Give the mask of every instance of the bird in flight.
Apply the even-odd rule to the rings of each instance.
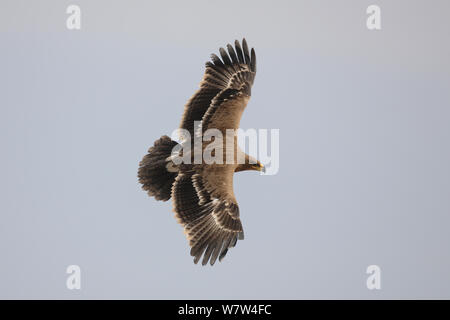
[[[233,190],[233,177],[235,172],[249,170],[264,171],[264,167],[259,161],[243,152],[238,146],[236,133],[231,144],[223,142],[223,159],[230,155],[231,161],[208,163],[203,159],[199,162],[191,161],[175,163],[173,150],[180,147],[189,160],[194,158],[193,153],[186,153],[186,146],[194,147],[193,139],[184,138],[201,136],[209,129],[216,129],[225,136],[228,129],[237,130],[244,110],[249,100],[256,72],[256,57],[253,47],[250,52],[245,38],[241,44],[236,39],[234,47],[228,43],[227,50],[219,48],[221,58],[214,54],[211,55],[211,61],[206,62],[206,69],[199,88],[186,104],[180,127],[186,133],[179,144],[166,135],[157,140],[139,164],[138,177],[143,189],[157,200],[166,201],[172,199],[176,219],[183,227],[191,248],[190,253],[194,258],[194,263],[198,263],[203,256],[202,265],[209,263],[213,266],[217,259],[222,260],[229,249],[235,246],[238,240],[245,239],[239,212],[239,208]],[[205,151],[210,142],[201,140],[200,151]],[[245,161],[237,161],[238,157]]]

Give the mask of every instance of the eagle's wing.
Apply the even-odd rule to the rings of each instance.
[[[222,260],[230,247],[234,247],[238,239],[244,239],[243,229],[239,216],[239,209],[233,191],[233,183],[234,167],[227,165],[194,165],[188,170],[181,170],[172,188],[172,196],[177,219],[184,227],[191,249],[191,253],[196,264],[203,255],[202,265],[209,262],[212,266],[217,259]],[[201,134],[209,128],[219,129],[225,134],[225,129],[237,129],[243,111],[249,99],[256,71],[256,58],[254,48],[250,54],[244,38],[241,46],[239,42],[235,40],[235,49],[231,45],[227,46],[228,53],[221,47],[220,52],[222,60],[216,55],[212,54],[212,62],[207,62],[205,74],[198,90],[186,105],[182,121],[181,128],[189,130],[192,138],[194,134]],[[195,120],[201,122],[201,131],[193,125]]]
[[[191,255],[195,257],[193,262],[197,263],[203,255],[202,265],[206,265],[209,261],[212,266],[218,258],[220,262],[225,256],[229,248],[234,247],[238,239],[243,239],[244,235],[242,226],[239,216],[239,209],[233,195],[222,192],[220,188],[216,188],[216,183],[222,183],[221,178],[227,178],[224,182],[232,186],[233,170],[231,166],[223,166],[214,174],[218,176],[208,178],[208,175],[200,171],[181,172],[177,177],[172,189],[173,204],[177,219],[185,228],[185,233],[191,247]],[[216,180],[211,184],[212,179]]]
[[[245,39],[242,40],[242,48],[240,44],[236,39],[234,49],[229,43],[227,46],[228,54],[225,49],[220,48],[220,53],[222,60],[215,54],[211,55],[212,62],[207,61],[205,72],[198,91],[191,97],[185,106],[180,128],[188,130],[192,139],[197,129],[194,124],[195,121],[202,121],[203,132],[211,120],[220,108],[223,103],[239,96],[250,96],[252,86],[256,71],[256,56],[253,48],[250,53]],[[240,119],[241,113],[237,115]]]
[[[235,43],[235,52],[230,44],[227,47],[229,55],[223,48],[220,48],[221,59],[215,55],[211,55],[213,63],[208,64],[216,73],[229,76],[226,87],[217,94],[212,101],[210,106],[206,111],[202,119],[202,131],[212,128],[221,130],[223,135],[226,135],[225,129],[237,129],[243,112],[251,95],[251,88],[253,84],[256,72],[256,56],[253,47],[250,54],[244,38],[242,44],[242,50],[237,40]]]

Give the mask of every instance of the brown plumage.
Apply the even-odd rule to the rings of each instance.
[[[183,225],[195,264],[202,258],[202,264],[214,264],[217,259],[222,260],[230,247],[235,247],[237,240],[245,238],[239,212],[239,208],[233,190],[233,176],[235,172],[250,170],[260,171],[264,169],[262,164],[244,153],[239,149],[236,136],[234,136],[234,148],[230,149],[225,143],[226,129],[238,129],[241,117],[251,95],[251,89],[256,73],[256,58],[254,48],[249,51],[245,38],[241,45],[236,39],[234,48],[228,43],[227,50],[220,48],[220,58],[214,54],[210,57],[212,61],[206,63],[206,69],[198,91],[192,96],[186,104],[180,127],[188,131],[192,139],[185,142],[185,137],[181,135],[181,145],[164,136],[157,140],[140,163],[138,174],[139,180],[149,195],[164,201],[173,198],[173,206],[178,222]],[[207,129],[218,129],[223,135],[223,164],[208,164],[203,161],[199,164],[185,164],[175,165],[172,161],[171,152],[174,147],[189,143],[193,145],[193,135],[201,136]],[[244,164],[237,164],[238,155],[246,159]],[[235,160],[232,164],[225,162],[227,154]],[[210,142],[203,142],[202,147],[203,152]],[[195,126],[194,121],[201,121],[201,126]]]

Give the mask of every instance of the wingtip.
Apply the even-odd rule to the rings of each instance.
[[[248,48],[248,45],[244,37],[242,41],[242,46],[245,62],[246,64],[250,65],[251,61],[250,60],[250,56]]]
[[[219,262],[223,262],[222,261],[225,257],[228,251],[228,248],[225,248],[222,252],[219,257]]]
[[[219,50],[219,52],[222,58],[223,63],[227,65],[232,65],[232,62],[226,50],[222,47],[220,47]]]
[[[256,72],[256,54],[254,48],[252,48],[251,51],[251,64],[250,62],[251,70],[254,72]]]

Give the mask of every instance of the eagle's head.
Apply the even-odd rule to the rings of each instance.
[[[259,161],[253,158],[250,158],[253,160],[243,164],[241,164],[236,167],[235,172],[252,170],[255,171],[259,171],[264,173],[266,170],[264,165]]]

